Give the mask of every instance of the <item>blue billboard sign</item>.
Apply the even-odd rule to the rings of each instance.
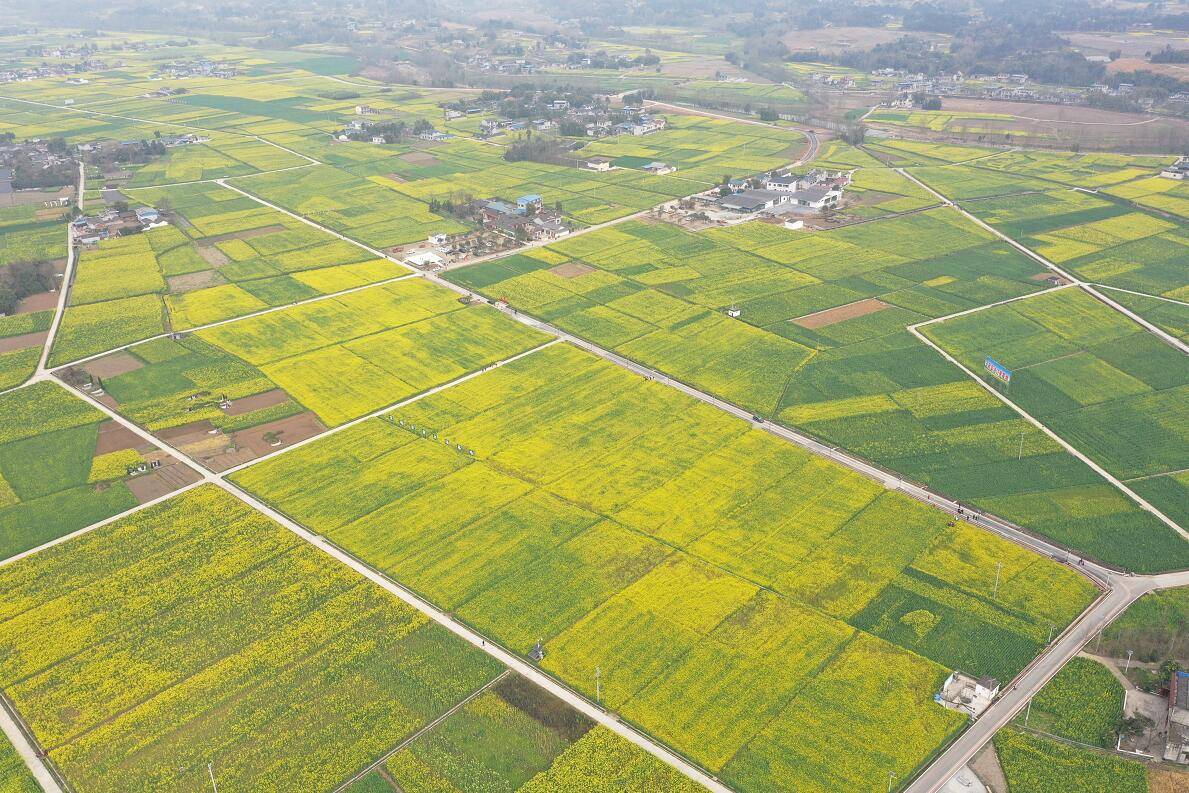
[[[994,377],[1000,380],[1006,384],[1010,384],[1012,376],[1012,372],[1000,364],[990,357],[986,357],[984,363],[984,368]]]

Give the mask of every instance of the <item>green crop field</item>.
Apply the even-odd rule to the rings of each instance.
[[[994,743],[1011,793],[1049,793],[1056,790],[1075,790],[1090,793],[1145,793],[1149,790],[1145,765],[1140,762],[1078,748],[1055,741],[1008,728],[997,734]]]
[[[1182,299],[1189,293],[1184,283],[1182,264],[1189,238],[1181,224],[1133,209],[1119,202],[1082,193],[1064,191],[1006,198],[972,204],[971,211],[1055,263],[1086,280],[1158,296]]]
[[[0,790],[4,793],[39,793],[42,789],[37,783],[14,748],[4,735],[0,734]]]
[[[1014,372],[1008,397],[1122,481],[1148,481],[1147,493],[1155,507],[1183,511],[1181,487],[1151,487],[1151,479],[1175,475],[1189,466],[1189,436],[1184,411],[1189,388],[1189,368],[1180,352],[1081,290],[1073,287],[1018,301],[925,327],[928,336],[991,384],[998,382],[982,370],[987,355]],[[1151,548],[1184,549],[1185,543],[1167,531],[1168,539]],[[1137,548],[1139,539],[1130,533],[1116,541]],[[1149,541],[1160,541],[1160,534],[1153,533]]]
[[[560,790],[608,791],[625,790],[652,790],[670,793],[691,793],[703,788],[604,727],[595,727],[593,722],[523,678],[509,675],[393,756],[350,788],[351,793],[385,793],[426,790],[449,793],[479,790],[495,793],[543,793]]]
[[[1074,187],[1097,188],[1120,184],[1137,178],[1154,176],[1163,166],[1173,163],[1174,157],[1158,155],[1134,155],[1107,153],[1085,153],[1038,151],[1016,149],[979,161],[978,166],[1028,177],[1033,177]]]
[[[1126,612],[1102,632],[1102,640],[1094,643],[1093,650],[1109,656],[1124,658],[1130,650],[1139,661],[1156,662],[1172,659],[1178,660],[1184,665],[1189,666],[1189,586],[1147,593],[1128,608]]]
[[[402,195],[376,181],[362,178],[330,166],[321,166],[297,171],[263,175],[234,182],[236,186],[376,248],[422,241],[432,234],[462,232],[466,227],[459,222],[434,214],[425,203]]]
[[[1189,186],[1182,181],[1150,176],[1108,187],[1103,192],[1132,202],[1142,207],[1173,214],[1183,218],[1189,218]]]
[[[0,525],[0,560],[22,552],[135,506],[137,501],[123,481],[127,476],[126,463],[139,463],[142,457],[134,450],[115,452],[118,458],[96,452],[98,435],[106,416],[52,383],[44,382],[0,395]]]
[[[20,261],[49,261],[66,258],[67,233],[61,219],[38,219],[34,205],[0,209],[0,266]]]
[[[1112,748],[1115,744],[1115,728],[1123,716],[1124,689],[1107,668],[1099,662],[1085,658],[1074,658],[1051,679],[1032,701],[1027,720],[1029,728],[1081,743]],[[1023,724],[1024,716],[1017,716],[1017,724]]]
[[[1066,133],[1010,114],[861,107],[841,92],[889,85],[880,76],[792,57],[772,83],[748,77],[753,46],[740,35],[632,19],[580,42],[541,32],[553,12],[533,9],[526,25],[501,19],[432,27],[358,15],[336,37],[203,40],[201,31],[129,33],[27,26],[0,34],[0,120],[0,144],[42,140],[82,162],[86,192],[61,209],[33,191],[0,192],[0,292],[15,285],[26,261],[63,269],[71,217],[127,204],[157,207],[165,225],[78,246],[59,325],[48,293],[0,316],[0,691],[70,791],[195,790],[385,793],[694,793],[698,783],[501,664],[503,649],[740,793],[903,789],[970,721],[933,698],[952,670],[1011,681],[1101,594],[1060,550],[1141,574],[1189,568],[1189,544],[1139,500],[1184,526],[1189,519],[1189,371],[1176,348],[1074,285],[1054,288],[1051,270],[965,213],[1091,284],[1174,337],[1189,340],[1188,186],[1159,175],[1173,156],[1046,150]],[[1178,784],[1108,751],[1122,714],[1122,688],[1097,661],[1074,658],[993,741],[1010,792],[1138,793]],[[777,217],[727,217],[695,194],[801,162],[811,143],[791,117],[820,113],[873,128],[865,143],[830,135],[796,171],[844,171],[844,200],[793,230]],[[1187,597],[1173,589],[1146,595],[1090,644],[1106,656],[1186,660]],[[569,235],[513,249],[459,207],[533,194],[565,215]],[[930,490],[920,500],[767,431],[779,423]],[[439,233],[498,254],[432,275],[396,263]],[[327,541],[477,633],[474,645],[317,548]],[[932,507],[940,495],[1056,544],[1040,554]],[[581,134],[586,123],[628,119],[637,100],[667,123],[650,134]],[[0,793],[38,790],[13,748],[0,737]],[[1005,403],[982,372],[986,355],[1016,372]],[[314,545],[276,524],[239,487],[320,537]],[[1013,403],[1104,469],[1104,477],[1018,413]],[[47,343],[53,380],[36,370]],[[564,95],[574,114],[542,109]],[[538,320],[582,343],[556,340]]]
[[[0,684],[68,780],[79,789],[98,791],[137,788],[198,788],[208,783],[206,763],[211,762],[222,785],[235,789],[284,790],[332,788],[498,673],[500,665],[356,574],[332,562],[301,540],[214,486],[205,486],[0,570],[4,607],[0,635],[8,650],[0,666]]]
[[[547,651],[543,667],[590,696],[600,667],[602,702],[745,790],[876,784],[891,770],[904,777],[962,722],[932,702],[931,694],[953,665],[1009,679],[1040,649],[1051,623],[1065,624],[1085,606],[1092,589],[1073,572],[964,525],[948,526],[944,515],[754,430],[724,414],[564,345],[556,345],[452,388],[235,474],[238,483],[520,654],[542,638]],[[855,687],[874,687],[892,707],[871,711]],[[913,740],[893,739],[890,720],[911,720]],[[1003,583],[993,599],[994,557],[1004,561]]]

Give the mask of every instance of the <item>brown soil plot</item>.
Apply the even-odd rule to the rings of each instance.
[[[556,266],[549,269],[550,272],[560,277],[570,279],[575,278],[590,272],[593,272],[596,268],[586,264],[578,262],[568,262]]]
[[[126,352],[118,352],[87,363],[82,367],[92,376],[103,379],[113,377],[140,369],[144,366],[143,362]]]
[[[889,305],[875,298],[870,298],[841,306],[813,313],[789,320],[801,327],[808,329],[815,329],[835,324],[847,320],[874,313],[889,308]]]
[[[226,283],[226,279],[216,270],[207,270],[175,276],[166,277],[170,293],[177,294],[222,284]]]
[[[48,336],[48,331],[32,332],[4,338],[0,338],[0,353],[30,348],[44,345],[45,340]]]
[[[277,388],[272,390],[233,400],[230,407],[224,411],[228,416],[237,416],[264,408],[284,403],[288,400],[288,394],[283,390]]]

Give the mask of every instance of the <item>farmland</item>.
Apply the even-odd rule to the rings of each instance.
[[[523,678],[504,676],[492,689],[479,695],[439,725],[384,761],[383,765],[350,788],[353,793],[426,790],[447,791],[483,790],[498,793],[521,791],[529,793],[571,789],[594,790],[659,790],[682,793],[702,788],[638,748],[570,708]]]
[[[243,47],[166,35],[39,30],[0,37],[1,68],[59,71],[48,79],[0,78],[0,141],[61,138],[83,164],[87,191],[76,206],[49,207],[35,194],[0,194],[0,268],[42,261],[46,290],[60,282],[74,209],[156,207],[164,221],[79,246],[46,371],[37,371],[59,292],[38,292],[0,320],[0,392],[0,454],[0,694],[28,727],[35,752],[77,792],[202,789],[371,793],[694,793],[693,766],[738,793],[904,789],[953,742],[991,741],[991,729],[934,699],[954,669],[1004,684],[992,715],[1006,715],[1041,672],[1056,674],[994,741],[1011,791],[1147,791],[1147,769],[1110,753],[1123,693],[1105,666],[1072,656],[1123,594],[1150,591],[1098,639],[1103,653],[1183,657],[1184,596],[1153,588],[1184,579],[1189,543],[1122,491],[1127,487],[1184,526],[1189,517],[1185,356],[963,214],[966,210],[1184,340],[1189,335],[1184,186],[1157,175],[1173,158],[926,142],[800,129],[783,113],[822,112],[858,126],[865,110],[819,73],[869,82],[860,71],[795,60],[771,64],[806,89],[749,76],[757,41],[624,23],[602,40],[520,31],[506,18],[470,25],[352,19],[343,40],[286,50],[281,28]],[[712,204],[715,188],[798,162],[809,150],[846,195],[837,209],[744,217]],[[1006,114],[875,110],[871,121],[946,134],[1046,135]],[[544,239],[476,213],[471,200],[533,195],[566,219]],[[919,332],[977,373],[989,354],[1016,372],[1008,397],[1109,472],[1104,478],[919,337]],[[36,791],[11,747],[0,737],[0,793]],[[656,66],[586,67],[586,44]],[[397,265],[415,249],[442,253],[447,268]],[[637,135],[618,121],[663,114],[664,129]],[[681,756],[674,768],[651,753],[660,745]],[[565,63],[526,68],[549,51]],[[923,774],[950,773],[951,753]]]
[[[969,207],[973,213],[1048,259],[1088,281],[1174,299],[1182,299],[1187,295],[1181,266],[1188,238],[1180,224],[1132,208],[1121,202],[1081,192],[1058,191],[979,202]]]
[[[50,383],[39,383],[0,396],[0,531],[0,559],[7,558],[135,506],[139,500],[130,485],[129,469],[143,462],[147,450],[139,439],[113,444],[103,439],[102,433],[110,428],[105,415],[79,401],[59,386]]]
[[[1181,587],[1147,594],[1129,607],[1127,611],[1103,631],[1102,643],[1094,645],[1096,650],[1113,657],[1124,657],[1131,650],[1139,661],[1162,661],[1168,659],[1180,659],[1183,663],[1189,660],[1189,588]]]
[[[1156,569],[1189,559],[1184,543],[1159,522],[909,334],[905,326],[1044,288],[1040,267],[948,209],[938,209],[812,235],[754,222],[694,234],[665,223],[627,222],[526,253],[449,272],[450,279],[744,407],[805,430],[957,498],[982,507],[1096,557],[1142,569]],[[569,261],[583,265],[577,275],[561,266]],[[724,316],[727,307],[740,310],[739,320]],[[844,149],[826,155],[847,158]]]
[[[167,211],[174,224],[135,235],[106,240],[81,252],[69,304],[50,362],[57,365],[170,331],[179,331],[318,296],[397,277],[407,272],[402,268],[216,184],[136,191],[136,197]]]
[[[489,306],[463,306],[452,293],[418,278],[410,278],[209,328],[179,339],[161,338],[95,360],[79,368],[88,383],[97,378],[122,413],[153,432],[175,430],[169,437],[208,464],[224,467],[245,460],[225,455],[226,440],[236,432],[306,414],[298,433],[309,435],[360,416],[545,342],[543,335],[502,316]]]
[[[1086,658],[1073,658],[1041,691],[1032,701],[1027,726],[1037,730],[1085,744],[1107,747],[1114,746],[1114,731],[1123,714],[1124,688],[1102,664]]]
[[[239,187],[373,247],[389,247],[422,240],[435,233],[454,233],[466,229],[463,223],[434,214],[424,202],[398,194],[375,181],[356,176],[330,166],[320,166],[292,173],[268,174],[234,182]]]
[[[16,751],[4,736],[0,734],[0,790],[4,793],[39,793],[41,789]]]
[[[1013,372],[1009,398],[1124,482],[1144,478],[1146,496],[1157,508],[1182,511],[1183,491],[1177,481],[1161,487],[1158,480],[1189,467],[1184,405],[1189,388],[1189,370],[1181,353],[1080,289],[1064,289],[988,309],[924,328],[928,336],[989,382],[998,382],[983,371],[983,358],[988,355]]]
[[[36,369],[53,314],[45,307],[58,298],[56,293],[42,291],[56,286],[54,274],[64,268],[66,255],[66,235],[63,225],[66,209],[41,208],[38,204],[0,208],[0,273],[4,287],[11,289],[15,304],[0,320],[0,390],[18,385],[27,379]],[[17,264],[25,274],[14,277],[10,268]]]
[[[520,654],[543,638],[547,653],[541,666],[591,697],[598,666],[603,703],[745,790],[790,789],[826,778],[839,786],[864,786],[911,770],[962,721],[931,702],[930,694],[954,665],[1009,677],[1041,648],[1051,621],[1064,624],[1086,604],[1091,589],[1072,572],[960,524],[948,527],[943,515],[750,429],[745,424],[564,345],[555,345],[450,389],[234,474],[235,481]],[[897,702],[886,718],[912,720],[914,741],[890,740],[889,724],[840,692],[873,685]],[[1008,559],[997,598],[992,598],[992,556]],[[928,613],[927,625],[905,615]],[[854,755],[857,744],[876,749]]]
[[[4,591],[3,643],[9,650],[0,669],[0,684],[71,784],[86,790],[125,790],[131,787],[196,788],[207,783],[207,764],[213,757],[219,780],[233,789],[282,790],[326,788],[344,779],[500,672],[497,663],[354,573],[333,563],[295,536],[217,488],[205,486],[0,570],[0,591]]]
[[[995,746],[1011,791],[1015,793],[1040,793],[1060,789],[1074,789],[1091,793],[1148,793],[1147,770],[1142,763],[1104,754],[1099,754],[1012,729],[1007,729],[996,735]]]

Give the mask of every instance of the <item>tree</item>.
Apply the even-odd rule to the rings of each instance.
[[[865,127],[861,124],[845,126],[839,133],[843,141],[854,146],[861,145],[865,139]]]
[[[1121,737],[1140,737],[1153,727],[1155,723],[1152,719],[1142,713],[1131,717],[1125,717],[1120,719],[1116,726],[1115,732]]]
[[[16,310],[19,299],[16,293],[11,287],[6,284],[0,284],[0,314],[6,315],[11,314]]]

